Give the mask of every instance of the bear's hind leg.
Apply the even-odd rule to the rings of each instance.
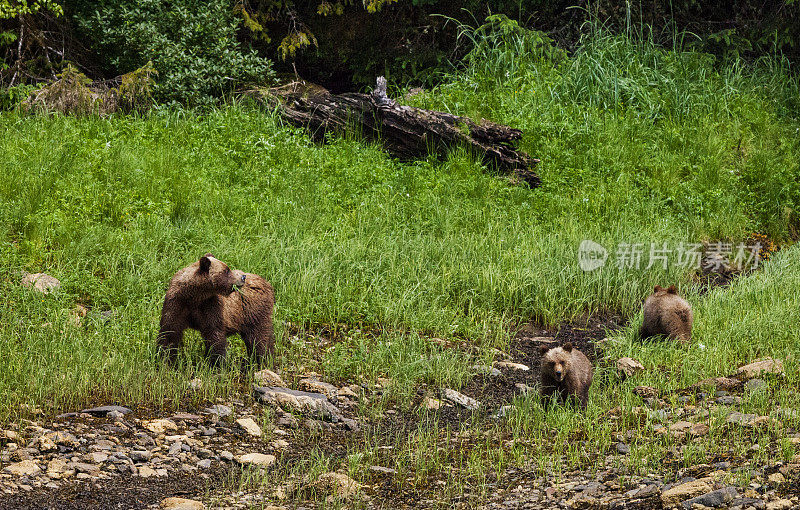
[[[174,364],[177,358],[178,350],[183,346],[183,328],[179,326],[173,326],[162,323],[157,341],[157,348],[160,354],[165,357],[169,364]]]
[[[242,331],[241,335],[246,347],[249,360],[259,366],[265,363],[267,355],[273,356],[274,351],[274,341],[271,328],[265,327],[260,327],[246,331]]]
[[[203,335],[206,347],[206,356],[210,364],[215,367],[220,366],[224,361],[227,351],[227,339],[224,332],[214,332],[207,335]]]

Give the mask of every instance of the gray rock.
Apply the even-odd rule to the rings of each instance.
[[[755,498],[735,498],[730,503],[730,508],[739,507],[745,509],[753,507],[757,510],[763,510],[766,506],[766,502],[763,500]]]
[[[469,410],[476,410],[480,407],[480,403],[478,401],[460,393],[452,389],[447,388],[442,390],[442,397],[448,400]]]
[[[371,466],[370,469],[373,472],[383,474],[392,475],[397,474],[397,470],[391,468],[380,466]]]
[[[64,446],[73,448],[79,446],[79,441],[76,436],[68,432],[57,431],[45,434],[46,437],[53,441],[56,445],[60,446]]]
[[[262,387],[254,385],[254,396],[259,402],[302,413],[310,413],[323,420],[334,422],[338,422],[342,420],[343,416],[341,412],[334,404],[330,402],[326,396],[320,393],[305,392],[281,387]]]
[[[201,469],[208,469],[210,468],[212,463],[211,459],[203,459],[205,460],[201,460],[197,463],[197,467]]]
[[[630,446],[625,443],[621,442],[618,442],[615,446],[617,452],[623,455],[626,455],[630,453]]]
[[[297,420],[292,414],[286,413],[279,417],[276,423],[278,426],[292,429],[296,429],[300,426]]]
[[[501,375],[501,371],[496,368],[484,365],[473,365],[471,368],[480,374],[488,375],[489,376],[496,377]]]
[[[147,450],[132,450],[129,455],[130,459],[134,462],[148,462],[152,457],[152,453]]]
[[[172,443],[170,447],[169,448],[168,455],[173,456],[175,456],[182,451],[182,443],[176,441],[176,442]]]
[[[236,424],[248,434],[254,437],[262,437],[263,432],[260,426],[251,418],[240,418],[236,420]]]
[[[144,432],[139,432],[134,435],[137,439],[137,443],[143,446],[154,446],[155,442],[153,438],[148,434]]]
[[[221,459],[229,462],[234,460],[234,455],[230,452],[226,450],[224,450],[219,453],[219,456]]]
[[[84,463],[78,462],[71,462],[67,464],[67,467],[81,473],[85,473],[93,476],[97,476],[100,472],[100,466],[93,464]]]
[[[220,418],[223,418],[232,415],[232,409],[225,405],[217,404],[203,410],[204,414],[211,414],[215,415]]]
[[[750,391],[756,391],[761,389],[765,389],[767,386],[767,382],[762,379],[758,378],[754,378],[749,380],[745,384],[745,388]]]
[[[644,366],[638,361],[632,358],[628,357],[624,357],[617,360],[615,364],[616,368],[618,372],[622,378],[630,377],[634,376],[638,372],[644,371]]]
[[[649,498],[654,497],[660,495],[661,491],[658,485],[652,483],[642,487],[628,491],[625,495],[626,498],[630,500],[639,499]]]
[[[351,432],[357,432],[361,430],[360,426],[356,420],[346,418],[342,418],[339,423],[343,429]]]
[[[272,466],[276,462],[276,457],[272,455],[257,453],[258,452],[242,455],[235,458],[237,463],[245,465],[250,465],[265,468]]]
[[[329,383],[321,381],[316,378],[303,378],[298,383],[298,387],[310,393],[320,393],[324,395],[329,399],[333,399],[338,396],[339,390],[337,387]],[[279,387],[281,386],[273,385],[273,387]]]
[[[737,370],[737,374],[740,378],[751,379],[759,376],[763,374],[783,374],[784,372],[783,364],[782,360],[770,358],[766,358],[741,367]]]
[[[103,417],[108,415],[108,413],[115,412],[121,413],[123,416],[132,412],[132,410],[126,407],[115,405],[111,405],[107,406],[101,406],[92,408],[84,409],[80,412],[83,413],[90,414],[94,416]]]
[[[717,508],[726,505],[739,496],[737,489],[733,487],[726,487],[726,488],[715,490],[700,496],[687,500],[682,503],[685,508],[691,510],[694,504],[699,504],[706,507]]]
[[[45,273],[24,273],[21,283],[24,287],[31,288],[36,291],[44,294],[48,294],[57,291],[61,286],[61,282],[57,279]]]
[[[754,414],[750,414],[742,413],[734,411],[727,416],[726,423],[742,426],[749,426],[758,416]]]
[[[57,416],[59,418],[75,417],[81,414],[88,414],[97,417],[107,417],[109,413],[114,412],[120,413],[122,416],[132,412],[132,410],[122,406],[110,405],[108,406],[101,406],[92,408],[84,409],[78,412],[65,413]]]
[[[737,396],[723,396],[716,399],[716,403],[720,405],[731,406],[737,405],[741,403],[741,397]]]
[[[277,386],[281,387],[285,386],[285,384],[281,377],[276,373],[268,369],[264,369],[259,371],[254,374],[254,379],[256,383],[260,386]]]

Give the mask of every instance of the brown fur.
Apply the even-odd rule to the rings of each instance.
[[[643,307],[643,323],[639,333],[643,339],[659,335],[678,340],[683,343],[690,341],[693,322],[693,315],[690,304],[678,295],[674,284],[666,289],[657,285],[654,289],[654,293],[647,298]]]
[[[593,376],[593,369],[590,361],[582,352],[572,347],[571,343],[566,343],[562,347],[550,348],[542,345],[541,380],[541,391],[543,396],[548,398],[548,402],[558,398],[565,403],[570,396],[576,398],[580,405],[585,408],[588,402],[588,394]]]
[[[163,305],[158,340],[159,350],[165,353],[170,361],[174,361],[178,350],[182,346],[184,329],[191,328],[200,332],[205,342],[206,355],[214,365],[223,361],[227,350],[227,337],[236,333],[240,334],[245,344],[249,357],[262,364],[266,356],[274,351],[274,338],[272,317],[274,305],[274,291],[269,282],[257,275],[233,270],[210,254],[206,254],[196,262],[176,272],[170,282]]]

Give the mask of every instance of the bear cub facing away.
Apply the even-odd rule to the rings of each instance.
[[[581,407],[585,408],[588,402],[588,394],[593,376],[593,369],[590,361],[582,352],[574,348],[569,342],[560,347],[551,348],[547,346],[541,346],[542,357],[541,366],[541,392],[543,396],[548,398],[548,402],[558,398],[565,403],[570,396],[577,399]]]
[[[640,332],[640,337],[644,339],[655,336],[660,335],[686,343],[690,340],[693,321],[693,315],[690,304],[678,295],[674,284],[666,289],[656,285],[653,294],[646,299],[643,308],[643,322]]]
[[[170,362],[174,362],[178,349],[182,346],[184,329],[190,328],[200,332],[205,342],[205,353],[210,362],[215,365],[223,361],[227,350],[227,337],[236,333],[240,334],[245,344],[248,356],[259,364],[263,363],[267,355],[274,351],[273,313],[274,303],[274,290],[268,281],[257,275],[232,269],[209,253],[202,257],[196,262],[176,272],[170,282],[163,305],[157,346]]]

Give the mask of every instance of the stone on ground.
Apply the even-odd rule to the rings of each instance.
[[[447,388],[442,390],[442,396],[446,399],[469,410],[477,410],[481,404],[478,401],[460,393],[452,389]]]
[[[737,369],[737,374],[740,378],[751,379],[766,374],[780,374],[784,372],[783,364],[782,360],[770,358],[765,358],[740,367]]]
[[[164,510],[203,510],[205,507],[203,503],[199,501],[177,497],[170,497],[162,500],[159,507]]]
[[[61,286],[61,282],[57,279],[45,273],[24,273],[21,283],[24,287],[31,288],[36,291],[41,293],[48,294],[58,290]]]
[[[712,491],[712,487],[704,481],[700,480],[696,480],[675,486],[662,493],[661,498],[663,505],[667,508],[678,505],[684,501],[692,498],[697,497]]]
[[[276,461],[276,457],[268,454],[254,453],[249,453],[236,457],[235,459],[239,464],[255,466],[263,468],[267,468],[273,465]]]
[[[36,462],[29,460],[24,460],[19,462],[8,465],[2,470],[6,473],[17,476],[28,476],[33,475],[41,471],[41,469]]]
[[[317,489],[334,497],[340,499],[348,498],[355,494],[359,489],[360,485],[346,474],[335,472],[326,472],[319,476],[315,484]]]
[[[262,437],[262,430],[258,424],[251,418],[240,418],[236,420],[236,424],[244,430],[245,432],[254,437]]]
[[[624,357],[617,360],[615,365],[617,370],[624,377],[631,377],[639,372],[644,371],[644,366],[638,361],[632,358],[628,357]]]
[[[260,386],[276,386],[285,387],[286,385],[280,376],[276,373],[268,369],[262,369],[254,374],[254,381]]]

